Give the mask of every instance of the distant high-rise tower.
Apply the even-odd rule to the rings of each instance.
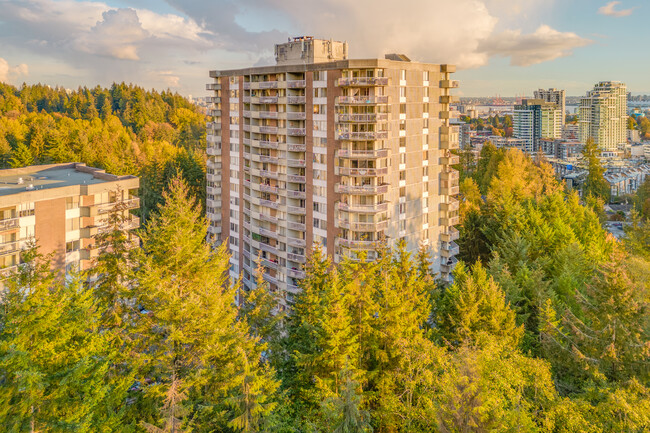
[[[541,89],[534,91],[534,95],[535,99],[540,99],[546,102],[555,104],[560,111],[561,115],[561,129],[563,129],[565,125],[566,109],[566,94],[565,90],[558,90],[554,88],[548,89]]]
[[[244,287],[255,287],[254,272],[259,255],[266,281],[290,300],[305,274],[303,267],[313,246],[318,244],[335,263],[347,256],[356,257],[363,251],[372,259],[375,250],[385,239],[391,247],[402,239],[411,252],[426,244],[432,254],[432,269],[449,282],[458,251],[457,240],[459,173],[451,167],[460,160],[450,151],[458,148],[458,128],[450,124],[451,90],[459,85],[450,76],[455,66],[417,63],[402,55],[387,55],[385,59],[352,60],[347,58],[347,43],[303,37],[275,46],[277,65],[210,72],[215,81],[207,86],[214,92],[207,133],[207,217],[218,242],[229,242],[232,277],[242,274]]]
[[[554,103],[550,103],[540,99],[524,99],[519,105],[515,105],[513,119],[513,136],[525,141],[524,150],[530,154],[536,152],[539,146],[539,140],[542,138],[556,139],[561,137],[562,130],[561,123],[562,117],[559,107]]]
[[[593,90],[580,100],[579,113],[579,139],[584,144],[589,138],[593,138],[596,144],[604,151],[616,151],[625,146],[627,139],[627,95],[625,83],[608,81],[596,84]]]

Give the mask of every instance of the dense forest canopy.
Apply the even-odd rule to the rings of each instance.
[[[109,88],[80,88],[73,91],[41,85],[24,85],[19,88],[0,83],[0,168],[19,167],[36,164],[82,162],[118,175],[132,174],[141,176],[141,207],[145,217],[161,200],[162,188],[179,169],[192,189],[193,194],[203,200],[205,196],[205,114],[185,98],[169,91],[149,91],[131,84],[114,84]]]
[[[84,432],[306,432],[448,433],[455,432],[642,433],[650,427],[650,222],[635,213],[626,239],[618,242],[601,225],[602,200],[594,196],[584,201],[557,181],[550,166],[516,151],[485,146],[474,172],[462,182],[461,259],[452,285],[441,285],[430,271],[426,249],[412,256],[401,246],[392,251],[382,248],[374,261],[346,261],[336,265],[315,248],[289,315],[277,311],[278,293],[272,293],[259,275],[257,288],[245,293],[238,281],[227,281],[229,262],[224,245],[216,250],[206,241],[207,223],[182,178],[173,178],[163,193],[164,199],[141,234],[142,248],[132,249],[115,222],[101,241],[112,246],[96,260],[102,276],[92,289],[82,284],[83,274],[64,282],[51,279],[45,259],[30,249],[19,275],[12,279],[0,306],[0,423],[11,431]]]

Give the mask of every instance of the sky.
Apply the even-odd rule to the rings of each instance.
[[[310,0],[0,0],[0,80],[15,85],[37,83],[73,88],[124,81],[159,90],[168,88],[188,96],[205,96],[209,70],[273,64],[273,46],[292,36],[309,35],[326,39],[345,40],[350,44],[350,58],[382,57],[387,52],[405,53],[414,61],[457,64],[460,96],[530,96],[536,88],[554,87],[566,89],[568,95],[581,96],[598,81],[614,80],[625,82],[632,94],[650,94],[650,57],[645,53],[650,31],[646,23],[650,4],[645,0]]]

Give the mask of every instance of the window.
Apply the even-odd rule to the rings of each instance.
[[[66,197],[66,209],[71,209],[79,207],[79,198],[78,196],[74,196],[72,197]]]
[[[422,172],[423,170],[423,176],[428,176],[428,168],[430,167],[426,166],[424,166]]]
[[[423,127],[424,129],[428,129],[429,125],[429,120],[428,118],[424,118],[423,121]]]
[[[406,171],[400,171],[399,174],[399,180],[406,180]]]
[[[423,71],[423,81],[429,81],[429,71]]]
[[[399,206],[399,213],[401,214],[405,214],[406,212],[406,203],[400,203]]]
[[[425,161],[429,159],[428,157],[429,153],[428,151],[423,151],[423,160]]]
[[[424,87],[424,97],[427,97],[428,99],[429,95],[429,87]]]
[[[318,228],[320,227],[320,220],[316,218],[314,218],[313,221],[313,227]]]
[[[79,228],[79,218],[74,218],[70,219],[67,219],[66,222],[66,231],[71,231],[78,230]]]
[[[405,231],[406,229],[406,220],[402,220],[400,221],[399,222],[399,230],[401,231]]]
[[[406,96],[406,87],[400,87],[400,96],[401,98],[405,98]]]
[[[74,240],[76,241],[67,242],[66,245],[66,253],[73,252],[71,251],[76,251],[80,249],[80,241],[78,240]]]
[[[428,208],[428,197],[423,197],[423,208]]]
[[[402,103],[401,105],[400,103],[400,114],[406,114],[406,104]]]
[[[230,223],[230,230],[233,232],[239,232],[239,228],[238,224],[232,223]]]
[[[423,107],[422,109],[423,113],[428,113],[429,109],[429,104],[425,103],[423,103]]]
[[[400,164],[406,164],[406,155],[405,153],[401,153],[400,156]]]
[[[401,71],[400,69],[400,80],[406,80],[406,70],[402,69]]]
[[[406,129],[406,122],[405,120],[401,120],[400,123],[400,131],[405,131]]]
[[[406,188],[404,187],[400,187],[399,192],[400,197],[406,197]]]

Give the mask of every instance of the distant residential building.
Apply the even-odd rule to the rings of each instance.
[[[566,112],[566,94],[565,90],[558,90],[554,88],[548,89],[540,89],[534,92],[535,99],[540,99],[549,103],[555,104],[560,111],[561,119],[561,128],[563,128],[565,124]]]
[[[92,261],[98,256],[101,246],[95,242],[95,236],[106,230],[108,215],[118,202],[122,202],[127,222],[124,229],[139,228],[139,219],[128,212],[139,207],[139,199],[134,196],[139,186],[139,179],[134,176],[117,176],[79,163],[33,166],[14,169],[0,170],[0,274],[4,277],[16,269],[20,262],[20,252],[32,242],[36,242],[42,255],[53,254],[52,266],[55,270],[88,269],[92,266]]]
[[[207,126],[207,217],[217,242],[227,242],[231,255],[231,276],[243,275],[244,288],[256,286],[254,271],[260,258],[265,280],[289,302],[298,289],[298,281],[306,276],[304,266],[314,245],[319,245],[336,264],[347,257],[355,259],[366,253],[369,260],[375,257],[376,248],[385,241],[392,247],[402,240],[412,253],[425,244],[431,252],[431,268],[449,282],[455,263],[459,203],[457,199],[459,174],[452,166],[460,160],[450,151],[458,148],[459,129],[450,123],[453,116],[450,106],[456,99],[451,93],[459,84],[450,78],[456,67],[412,62],[404,55],[387,55],[385,59],[347,59],[347,44],[302,37],[276,46],[277,65],[209,72],[214,81],[206,88],[213,91],[211,116],[215,119]]]
[[[553,139],[540,139],[540,147],[545,155],[552,158],[556,158],[560,160],[568,160],[582,156],[583,144],[577,140]]]
[[[627,141],[633,143],[640,143],[641,141],[640,131],[635,129],[627,129]]]
[[[487,139],[498,148],[512,148],[521,150],[523,152],[528,152],[528,144],[526,140],[518,138],[497,136],[492,136]]]
[[[560,138],[562,133],[562,118],[560,110],[554,103],[547,102],[540,99],[523,99],[521,104],[515,105],[513,119],[513,133],[514,137],[525,141],[525,153],[533,154],[538,148],[540,138]]]
[[[593,90],[588,92],[586,96],[580,99],[579,114],[579,138],[582,143],[586,143],[588,139],[592,138],[601,150],[612,152],[623,149],[627,141],[627,95],[625,83],[606,81],[596,84]]]
[[[578,123],[568,123],[564,126],[562,134],[562,138],[568,140],[579,140],[579,135],[580,127]]]
[[[612,196],[618,196],[626,194],[634,194],[640,185],[644,182],[646,178],[650,176],[650,164],[644,164],[644,165],[613,173],[606,172],[604,178],[610,185]]]

